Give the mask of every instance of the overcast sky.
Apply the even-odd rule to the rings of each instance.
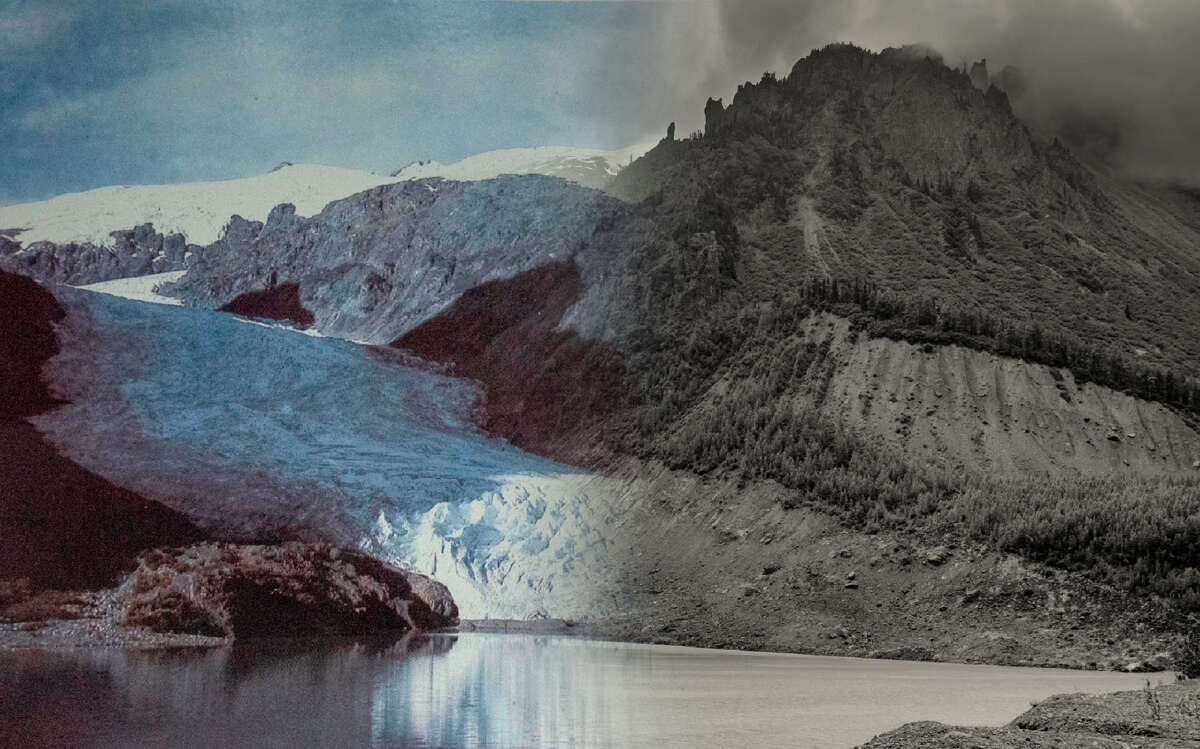
[[[102,185],[215,179],[260,173],[287,159],[391,172],[414,159],[454,160],[483,150],[530,145],[625,146],[648,134],[642,103],[651,98],[662,50],[651,41],[659,36],[660,6],[643,3],[528,3],[422,0],[0,0],[0,116],[5,137],[0,140],[0,202],[23,201]]]
[[[218,179],[260,173],[287,159],[389,172],[416,158],[449,161],[488,149],[535,145],[624,146],[658,135],[675,119],[682,134],[700,126],[706,96],[729,98],[737,84],[771,70],[783,74],[812,48],[834,41],[853,41],[872,49],[924,40],[944,52],[949,63],[987,57],[993,71],[1007,63],[1023,68],[1032,84],[1021,111],[1045,128],[1100,129],[1116,160],[1139,173],[1200,182],[1200,79],[1194,46],[1200,35],[1200,0],[681,0],[677,2],[496,2],[460,0],[0,0],[0,203],[30,200],[101,185]]]

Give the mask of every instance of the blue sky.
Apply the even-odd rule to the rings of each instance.
[[[665,49],[657,44],[670,6],[638,2],[486,2],[482,0],[37,0],[0,0],[0,115],[5,136],[0,143],[0,203],[20,202],[103,185],[218,179],[260,173],[284,160],[390,171],[416,159],[452,160],[493,148],[553,144],[620,148],[663,130],[670,115],[654,95],[655,77],[646,73],[667,64]]]

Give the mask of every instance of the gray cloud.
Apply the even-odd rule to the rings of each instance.
[[[1019,113],[1045,131],[1065,135],[1077,146],[1103,151],[1112,162],[1141,175],[1200,183],[1200,67],[1196,62],[1195,40],[1200,37],[1200,4],[1193,0],[716,0],[704,41],[677,55],[680,59],[699,48],[704,59],[690,68],[693,74],[681,87],[690,99],[687,125],[694,126],[691,112],[707,95],[728,97],[737,83],[757,78],[766,69],[786,74],[797,59],[829,42],[848,41],[873,49],[924,41],[942,52],[949,65],[986,58],[993,75],[1006,65],[1018,67],[1028,79],[1028,91],[1016,103]]]

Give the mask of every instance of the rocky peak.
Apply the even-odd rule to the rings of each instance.
[[[825,165],[817,172],[825,172],[838,152],[857,152],[858,168],[899,168],[909,180],[937,182],[977,179],[984,173],[1012,174],[1014,169],[1033,173],[1037,150],[1029,133],[1012,112],[1004,92],[977,88],[968,74],[948,68],[931,49],[917,45],[877,53],[842,43],[819,49],[796,63],[785,78],[767,74],[758,82],[741,84],[729,106],[717,98],[705,103],[705,145],[696,148],[723,148],[758,137],[775,147]],[[652,183],[626,189],[652,171],[661,173],[670,152],[680,157],[692,146],[681,149],[659,148],[645,164],[620,174],[612,190],[623,197],[640,199],[658,188]],[[978,63],[975,77],[987,70]]]
[[[986,90],[990,84],[990,79],[987,68],[987,63],[986,59],[982,59],[972,65],[970,71],[969,76],[972,83],[975,87],[981,90]]]
[[[706,136],[716,135],[726,124],[725,115],[725,110],[721,99],[716,99],[708,98],[704,109],[705,119],[705,125],[704,132]]]

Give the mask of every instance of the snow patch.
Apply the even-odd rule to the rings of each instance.
[[[110,295],[143,302],[180,306],[184,303],[180,300],[159,294],[155,291],[161,284],[178,281],[187,271],[171,271],[162,273],[113,280],[76,287],[83,290]]]

